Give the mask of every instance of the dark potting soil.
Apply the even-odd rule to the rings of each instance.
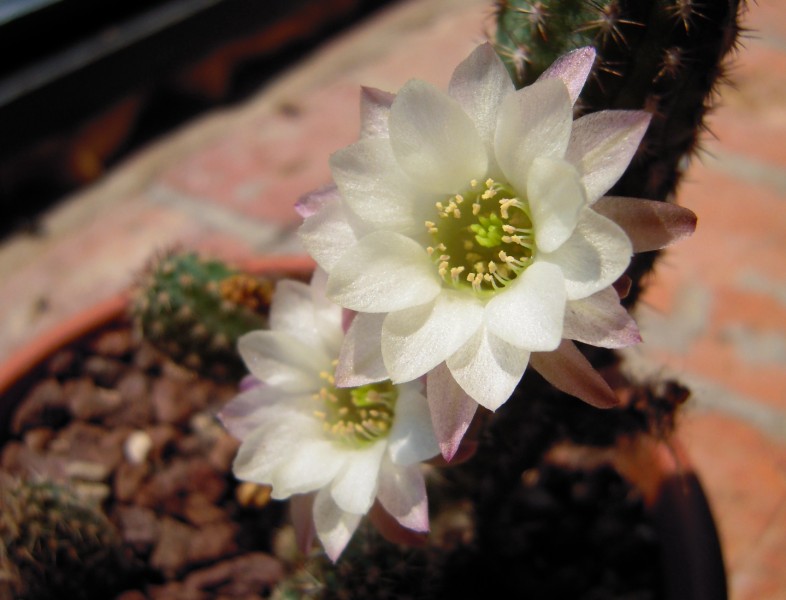
[[[514,398],[508,405],[515,418],[495,419],[480,437],[479,454],[462,467],[432,470],[429,484],[433,529],[427,548],[409,549],[393,546],[363,525],[335,569],[319,556],[295,562],[285,543],[276,543],[286,525],[286,504],[268,500],[264,489],[235,481],[230,468],[238,445],[215,420],[215,414],[236,392],[236,382],[216,382],[174,365],[149,345],[137,341],[128,326],[121,322],[77,346],[60,351],[47,362],[45,375],[26,392],[8,426],[11,438],[2,449],[2,470],[17,478],[63,482],[79,497],[100,506],[116,530],[121,557],[113,556],[111,583],[102,582],[95,564],[84,574],[75,560],[66,577],[52,577],[58,597],[174,600],[245,599],[266,598],[285,577],[297,583],[282,586],[278,598],[542,598],[655,600],[661,597],[658,538],[636,490],[607,465],[587,470],[562,468],[543,459],[545,449],[558,440],[591,441],[593,428],[580,413],[574,422],[563,420],[559,401]],[[655,405],[650,401],[611,417],[620,421],[594,436],[605,444],[614,426],[644,431],[669,419],[678,401],[661,407],[658,419],[648,412]],[[47,566],[25,564],[24,575],[40,587],[48,581]]]

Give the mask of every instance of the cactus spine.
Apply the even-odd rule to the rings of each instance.
[[[237,271],[219,261],[202,259],[193,253],[171,252],[153,261],[140,276],[132,304],[132,314],[136,329],[149,341],[179,363],[210,376],[219,377],[239,377],[246,371],[235,349],[237,338],[248,331],[266,327],[267,320],[265,314],[272,292],[272,283]]]
[[[652,122],[637,154],[627,171],[608,194],[671,201],[687,158],[697,149],[699,135],[706,127],[703,119],[713,102],[713,92],[724,76],[724,66],[729,53],[734,47],[740,31],[738,22],[745,0],[497,0],[495,46],[519,86],[531,84],[556,57],[580,46],[591,45],[597,49],[596,64],[576,106],[580,114],[606,109],[642,109],[653,114]],[[627,302],[634,303],[641,290],[641,279],[652,267],[657,253],[636,256],[629,271],[634,283]]]

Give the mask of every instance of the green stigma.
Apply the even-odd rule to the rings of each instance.
[[[376,441],[388,435],[392,426],[395,413],[395,407],[398,394],[397,388],[389,380],[352,388],[339,388],[335,386],[335,379],[332,373],[326,371],[319,374],[325,384],[313,398],[321,405],[314,412],[315,416],[323,421],[323,429],[329,436],[337,441],[355,447]]]
[[[436,202],[435,207],[437,216],[435,221],[425,221],[425,227],[435,243],[426,249],[434,260],[440,275],[444,281],[460,288],[469,288],[479,295],[486,295],[506,286],[531,264],[535,249],[534,229],[527,202],[518,197],[511,186],[488,179],[482,185],[476,180],[471,180],[468,192],[450,197],[446,202]]]

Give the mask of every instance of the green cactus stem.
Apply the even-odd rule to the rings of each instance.
[[[273,284],[268,280],[260,279],[234,269],[219,261],[202,259],[193,253],[171,252],[152,262],[140,276],[133,296],[132,315],[136,329],[143,337],[168,355],[176,362],[207,375],[218,378],[237,378],[246,371],[236,350],[237,339],[248,331],[267,327],[266,311],[272,294]]]
[[[706,129],[704,118],[713,105],[716,87],[723,81],[729,56],[736,44],[741,30],[739,21],[745,5],[743,0],[497,0],[494,45],[519,87],[530,84],[559,56],[577,47],[592,45],[598,51],[595,66],[577,104],[579,115],[606,109],[644,109],[653,115],[649,129],[629,168],[608,194],[671,201],[688,159],[698,148],[700,134]],[[657,253],[645,253],[635,258],[629,271],[633,284],[627,303],[633,304],[640,295],[643,277],[652,269]]]
[[[55,483],[25,481],[2,474],[0,483],[0,598],[12,597],[22,600],[50,599],[55,597],[82,599],[113,597],[122,587],[129,573],[130,563],[122,549],[120,536],[100,508],[85,504],[69,488]]]

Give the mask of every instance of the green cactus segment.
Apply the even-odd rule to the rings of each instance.
[[[132,314],[136,328],[147,340],[184,366],[214,377],[239,377],[245,370],[236,349],[237,338],[248,332],[268,326],[265,311],[269,305],[272,288],[272,283],[239,272],[219,261],[202,259],[193,253],[171,253],[152,263],[140,277],[132,303]]]
[[[12,597],[29,600],[59,597],[81,599],[111,597],[121,588],[129,571],[129,562],[123,553],[120,538],[114,527],[99,508],[84,504],[69,488],[53,483],[34,483],[3,476],[0,487],[0,598]]]
[[[496,4],[497,28],[494,41],[497,52],[505,62],[519,87],[532,83],[555,58],[580,46],[593,45],[598,53],[595,65],[577,103],[578,114],[608,109],[644,110],[652,114],[652,121],[637,154],[626,172],[609,194],[669,201],[673,196],[688,157],[696,151],[704,126],[704,117],[713,104],[715,88],[724,80],[726,62],[737,41],[741,27],[738,23],[745,4],[739,0],[544,0],[540,1],[498,0]],[[656,253],[649,253],[635,258],[629,273],[634,281],[628,302],[632,304],[639,295],[642,277],[652,268]]]
[[[518,88],[532,82],[557,58],[568,50],[594,44],[593,19],[597,18],[598,9],[586,0],[555,0],[540,2],[510,1],[496,2],[497,24],[495,43],[498,53],[505,63]]]

